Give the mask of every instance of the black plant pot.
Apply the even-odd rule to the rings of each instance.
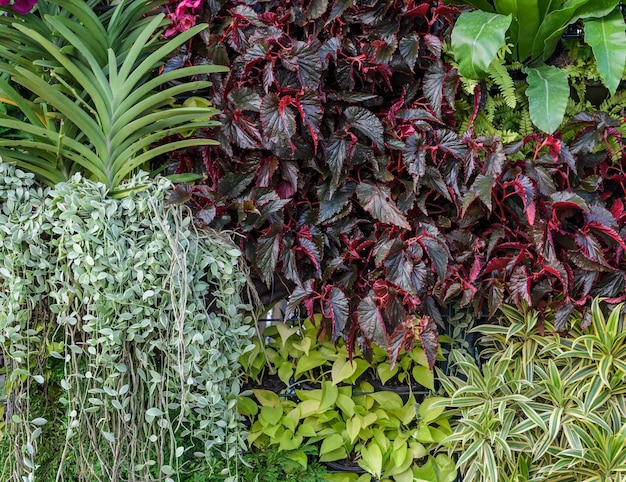
[[[350,461],[346,460],[345,461],[341,461],[325,462],[323,463],[331,473],[340,473],[347,472],[359,474],[363,474],[367,472],[355,463],[350,463]]]
[[[407,402],[411,394],[419,401],[423,400],[427,395],[431,393],[429,390],[418,384],[414,385],[408,385],[396,384],[398,385],[389,384],[385,385],[375,378],[372,377],[367,380],[374,387],[375,391],[386,391],[398,394],[404,402]]]

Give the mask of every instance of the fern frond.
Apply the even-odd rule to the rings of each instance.
[[[529,135],[533,132],[533,126],[528,107],[520,109],[519,132],[522,137]]]
[[[617,92],[601,103],[599,110],[614,115],[620,114],[622,110],[626,109],[626,90],[622,90]]]
[[[497,59],[492,62],[488,71],[489,76],[493,81],[503,95],[506,102],[507,106],[514,110],[517,104],[517,99],[515,87],[513,80],[502,60]]]
[[[461,86],[464,92],[469,95],[473,93],[476,86],[477,84],[478,86],[479,81],[474,79],[469,79],[465,77],[461,76],[460,78],[461,84]]]

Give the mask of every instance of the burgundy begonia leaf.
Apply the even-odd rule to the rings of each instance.
[[[228,99],[233,105],[237,109],[244,111],[260,112],[261,106],[261,96],[253,89],[246,87],[239,88],[235,88],[228,93]]]
[[[366,338],[379,347],[387,347],[387,335],[384,321],[379,308],[376,303],[375,298],[368,296],[361,300],[357,309],[357,319],[360,328]]]
[[[394,369],[397,360],[407,343],[410,333],[407,329],[406,323],[403,322],[396,326],[392,334],[388,336],[386,347],[390,363],[390,369]]]
[[[489,211],[493,211],[492,196],[492,187],[493,189],[495,179],[493,175],[494,174],[486,175],[479,174],[476,178],[472,186],[465,195],[463,199],[461,215],[464,216],[472,202],[478,198],[485,204]]]
[[[439,343],[439,338],[437,324],[432,320],[425,316],[420,320],[419,329],[419,338],[428,362],[429,368],[433,370],[438,353]]]
[[[460,141],[457,135],[454,131],[441,129],[436,131],[436,134],[438,138],[438,145],[439,149],[447,152],[460,159],[464,158],[467,154],[467,149],[464,143]]]
[[[259,197],[256,203],[257,208],[264,219],[269,219],[272,214],[281,212],[283,208],[291,202],[289,199],[281,199],[276,192],[272,191]]]
[[[405,36],[400,40],[399,45],[399,49],[400,53],[404,59],[407,63],[410,69],[413,70],[415,67],[416,62],[419,55],[420,43],[420,38],[418,34],[415,33],[410,35]]]
[[[441,57],[442,50],[443,44],[441,39],[435,35],[434,35],[428,33],[424,35],[424,40],[430,51],[437,57]]]
[[[200,221],[204,225],[210,225],[214,218],[216,214],[216,210],[215,206],[210,206],[197,212],[195,215]]]
[[[349,312],[349,304],[345,294],[341,289],[335,286],[331,290],[330,295],[326,303],[325,311],[330,317],[332,324],[332,341],[335,342],[341,336],[343,336],[344,329],[348,320]]]
[[[404,215],[396,206],[387,187],[383,185],[377,185],[367,182],[362,182],[357,186],[356,191],[357,197],[362,207],[378,221],[395,225],[408,230],[410,226]]]
[[[414,183],[418,183],[420,179],[426,173],[426,160],[424,146],[424,140],[422,136],[414,132],[406,141],[406,147],[403,156],[403,160],[407,168],[408,173],[413,177]]]
[[[246,149],[255,148],[262,143],[262,137],[255,122],[242,115],[228,123],[224,126],[230,126],[232,130],[232,137],[233,143],[237,144],[240,148]]]
[[[183,204],[187,202],[191,199],[192,186],[187,184],[181,183],[182,184],[177,184],[168,198],[164,203],[165,206],[175,205],[179,205]]]
[[[428,271],[426,265],[421,261],[413,264],[413,269],[411,273],[411,281],[413,288],[414,292],[419,296],[423,295],[427,288],[428,275]]]
[[[597,239],[591,234],[576,233],[574,236],[574,240],[581,250],[580,252],[588,259],[604,266],[608,266],[601,246]]]
[[[511,275],[510,283],[511,295],[514,301],[518,304],[522,301],[524,301],[529,304],[532,304],[531,297],[531,281],[529,277],[528,272],[525,266],[517,266]]]
[[[338,215],[345,212],[347,208],[350,209],[350,199],[356,190],[356,184],[352,182],[348,182],[335,191],[331,194],[329,194],[330,190],[326,183],[319,186],[318,190],[320,202],[318,221],[320,223],[324,223],[331,220]]]
[[[624,249],[626,249],[626,244],[620,234],[610,227],[606,225],[596,221],[591,221],[587,223],[587,227],[592,230],[596,231],[612,239],[620,245]]]
[[[424,94],[428,100],[434,112],[437,116],[441,116],[441,111],[443,99],[443,86],[447,71],[445,69],[442,65],[436,64],[430,66],[424,77],[423,84]]]
[[[565,191],[559,191],[549,196],[554,209],[561,208],[572,208],[581,209],[584,211],[588,211],[588,207],[587,204],[582,197],[574,193]]]
[[[291,138],[295,134],[297,126],[295,113],[292,107],[284,104],[285,98],[281,99],[276,93],[271,93],[263,97],[261,104],[261,119],[263,126],[263,134],[273,143],[282,146],[291,146],[292,142]]]
[[[448,185],[445,181],[440,171],[436,168],[432,166],[428,165],[425,170],[425,173],[421,180],[421,183],[436,191],[449,201],[452,201],[452,198],[448,189]]]
[[[444,280],[448,264],[450,257],[450,253],[445,243],[436,227],[423,223],[421,228],[424,228],[425,234],[420,237],[420,241],[427,253],[440,279]]]
[[[403,290],[413,294],[416,294],[413,286],[412,277],[414,266],[413,262],[407,252],[403,251],[399,251],[393,256],[389,256],[386,260],[384,264],[387,269],[388,279],[394,283]]]
[[[302,285],[302,280],[300,276],[300,272],[298,268],[298,262],[296,248],[292,247],[290,249],[286,249],[283,251],[281,259],[282,263],[282,269],[284,273],[285,278],[294,282],[298,286]]]
[[[279,164],[277,156],[268,156],[262,159],[261,164],[257,173],[257,185],[261,187],[269,187],[272,177],[277,170]]]
[[[376,146],[380,149],[382,149],[384,145],[383,134],[384,130],[381,121],[369,110],[361,107],[351,106],[345,110],[344,114],[349,123],[363,134],[373,141]]]
[[[334,135],[326,143],[326,162],[331,173],[330,194],[332,195],[339,185],[343,175],[343,168],[344,164],[352,155],[352,143],[350,138],[346,136]]]
[[[314,294],[313,285],[313,281],[308,281],[301,285],[297,285],[291,293],[289,297],[285,311],[285,319],[289,319],[294,316],[299,308],[306,300],[311,298]],[[313,312],[309,312],[308,315],[312,319],[314,314]]]
[[[328,22],[332,21],[341,15],[346,10],[354,4],[354,0],[335,0],[333,4],[332,8]]]
[[[489,287],[488,300],[488,306],[489,316],[491,317],[495,316],[504,301],[504,288],[502,284],[498,280],[494,280]]]
[[[296,41],[294,44],[294,55],[295,53],[298,69],[298,75],[301,85],[306,88],[313,89],[317,89],[320,84],[322,72],[322,61],[318,54],[316,49],[311,48],[311,46],[304,42]]]
[[[311,90],[305,90],[303,95],[298,98],[298,107],[301,113],[302,121],[305,126],[309,129],[313,138],[315,146],[317,145],[317,139],[320,132],[319,128],[323,117],[323,110],[320,96]]]
[[[269,286],[276,268],[280,252],[282,234],[272,232],[271,233],[258,239],[258,247],[256,253],[256,264],[264,280]]]
[[[298,236],[298,243],[300,248],[304,253],[311,261],[319,277],[321,278],[321,259],[320,252],[314,241],[305,237]]]
[[[329,3],[328,0],[311,0],[307,9],[306,10],[306,18],[309,20],[314,20],[319,18],[327,11]]]
[[[555,313],[555,331],[562,332],[566,330],[569,319],[574,310],[574,305],[570,302],[559,308]]]
[[[260,40],[251,45],[246,51],[244,55],[244,59],[248,65],[248,67],[257,62],[265,60],[267,58],[270,48],[268,43],[264,40]]]

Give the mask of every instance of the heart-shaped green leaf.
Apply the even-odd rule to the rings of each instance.
[[[490,65],[495,58],[499,49],[503,45],[506,33],[512,21],[512,17],[483,11],[463,12],[457,20],[452,33],[452,46],[455,57],[459,65],[459,71],[462,76],[473,79],[485,78]]]
[[[529,102],[529,108],[531,119],[534,125],[546,133],[552,133],[558,128],[563,119],[569,96],[570,91],[567,74],[558,68],[553,66],[542,65],[536,68],[526,68],[528,87],[526,92]]]

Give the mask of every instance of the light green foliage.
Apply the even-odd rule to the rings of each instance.
[[[546,319],[545,334],[540,333],[537,312],[527,309],[521,311],[506,307],[501,325],[490,325],[477,328],[491,348],[486,351],[488,358],[479,369],[474,360],[458,352],[453,352],[451,358],[461,374],[460,378],[441,376],[441,382],[449,396],[446,401],[434,402],[435,406],[453,408],[458,416],[453,423],[454,433],[444,440],[458,456],[457,464],[466,481],[557,481],[570,482],[624,480],[626,476],[626,420],[624,380],[626,376],[626,318],[621,311],[622,305],[615,307],[606,319],[597,300],[592,305],[591,323],[581,335],[575,326],[569,338],[550,333],[552,321]]]
[[[49,378],[50,363],[62,363],[64,373],[55,398],[65,407],[66,418],[54,428],[67,434],[66,447],[58,447],[62,461],[73,459],[79,480],[173,480],[194,458],[210,463],[216,452],[233,459],[242,446],[244,434],[235,407],[239,390],[239,356],[251,348],[252,329],[244,314],[250,308],[242,303],[240,294],[248,282],[240,251],[222,234],[195,230],[183,207],[163,208],[171,184],[166,179],[150,182],[145,174],[133,178],[121,187],[130,189],[124,200],[111,199],[106,186],[77,176],[46,191],[34,188],[32,176],[7,163],[0,163],[0,276],[0,337],[10,367],[7,394],[10,422],[5,433],[14,439],[15,459],[1,480],[31,480],[39,471],[37,457],[42,428],[51,423],[29,407],[29,393]]]
[[[371,363],[365,360],[357,348],[351,361],[341,340],[335,345],[328,341],[318,341],[318,327],[322,321],[320,316],[315,326],[307,319],[302,326],[279,324],[268,327],[262,335],[270,341],[241,356],[242,364],[251,380],[262,386],[269,374],[276,374],[287,387],[279,394],[264,388],[254,389],[248,394],[239,398],[239,412],[250,419],[249,444],[256,450],[271,447],[286,451],[306,465],[303,449],[312,446],[322,462],[353,460],[370,475],[360,480],[452,482],[457,475],[452,460],[444,454],[435,455],[439,444],[444,437],[450,435],[448,413],[433,404],[436,398],[428,398],[418,405],[414,394],[409,393],[404,399],[396,393],[386,390],[375,391],[367,376],[378,378],[382,383],[399,382],[408,386],[419,383],[432,390],[434,379],[421,346],[401,354],[392,368],[385,350],[373,346]]]
[[[322,320],[322,315],[316,315],[315,325],[309,318],[300,325],[289,326],[283,323],[271,325],[264,330],[263,337],[268,342],[261,344],[260,338],[255,340],[255,348],[240,359],[247,376],[259,385],[268,373],[275,374],[286,386],[318,383],[324,380],[331,380],[333,385],[354,383],[367,372],[372,375],[384,385],[390,381],[409,386],[419,385],[430,390],[434,389],[434,374],[430,369],[423,349],[416,344],[410,352],[403,351],[399,356],[394,366],[391,366],[387,351],[374,345],[371,348],[371,362],[366,359],[357,345],[351,359],[344,342],[341,338],[335,344],[327,340],[320,340],[318,336],[318,328]]]

